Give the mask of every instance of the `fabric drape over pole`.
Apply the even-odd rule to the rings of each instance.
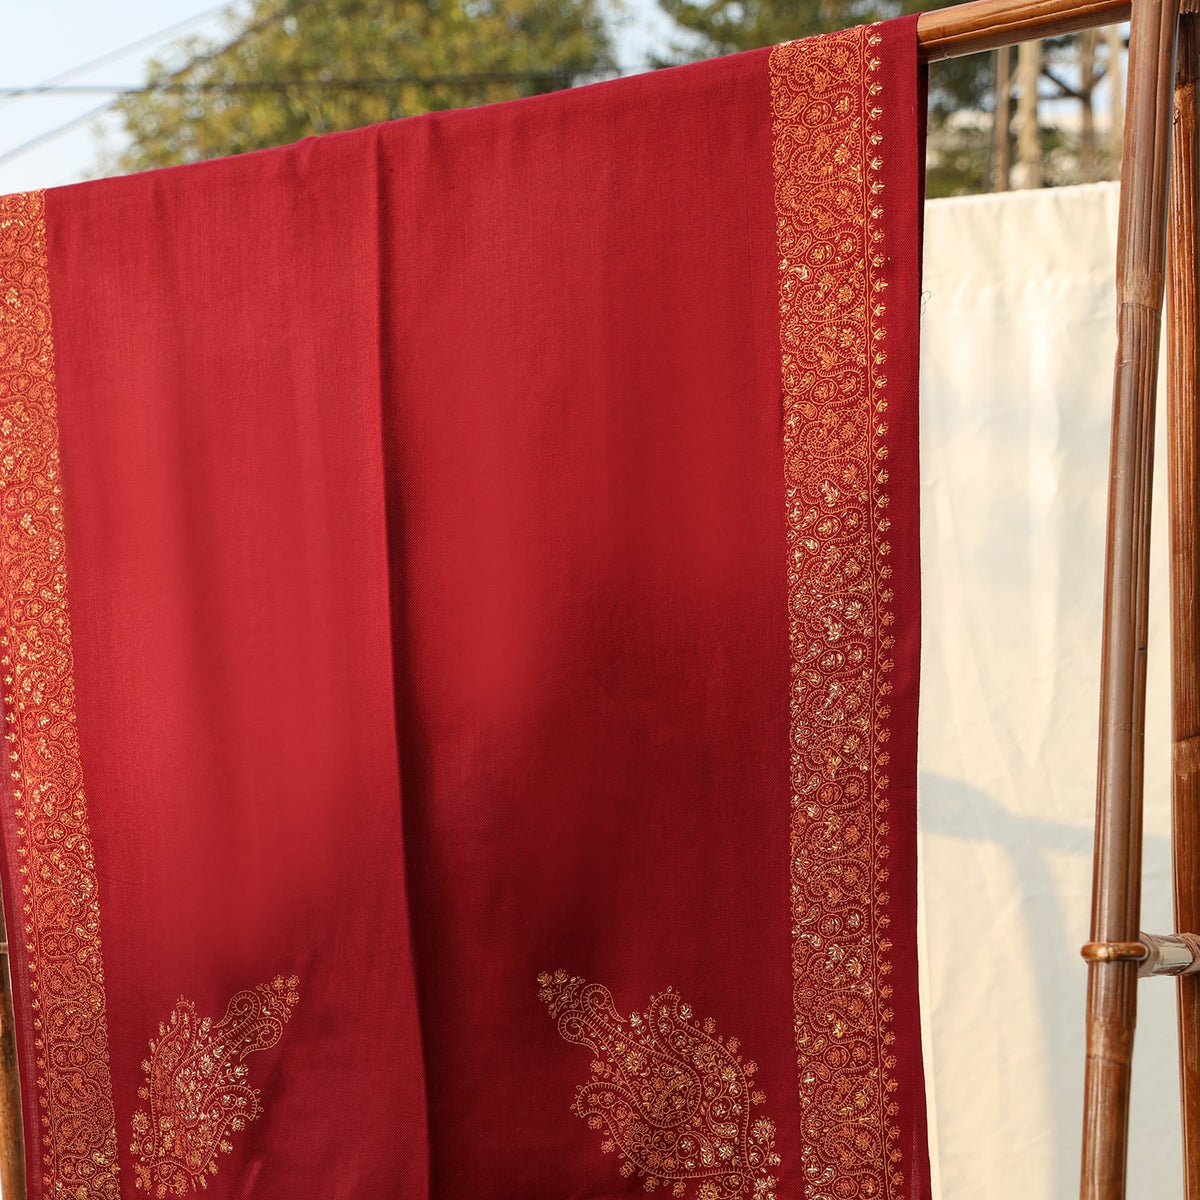
[[[31,1192],[76,1200],[135,1200],[137,1193],[295,1200],[315,1179],[345,1197],[414,1200],[665,1190],[684,1200],[770,1200],[817,1185],[833,1196],[929,1194],[916,965],[916,706],[919,660],[917,409],[922,98],[914,16],[553,95],[372,126],[265,152],[0,199],[0,624],[11,771],[0,792],[6,900],[22,921],[13,974]]]

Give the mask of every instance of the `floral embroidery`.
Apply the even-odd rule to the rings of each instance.
[[[887,905],[888,701],[893,646],[888,531],[884,246],[877,30],[864,27],[773,48],[770,61],[780,282],[782,379],[784,398],[791,689],[791,892],[794,1005],[806,1188],[811,1197],[902,1197],[904,1190],[895,1090]]]
[[[572,1110],[605,1136],[600,1149],[622,1155],[621,1175],[639,1175],[647,1192],[670,1186],[672,1196],[684,1197],[689,1182],[698,1181],[697,1200],[776,1200],[776,1179],[768,1170],[780,1163],[774,1148],[775,1126],[769,1118],[752,1116],[752,1109],[766,1100],[753,1081],[757,1065],[739,1056],[737,1038],[721,1039],[713,1020],[695,1021],[692,1010],[671,988],[652,998],[645,1013],[633,1013],[628,1019],[618,1014],[608,989],[560,971],[538,975],[539,993],[565,1040],[589,1047],[595,1053],[591,1080],[578,1088]]]
[[[0,197],[0,629],[0,646],[22,907],[19,918],[27,964],[40,1126],[40,1157],[31,1145],[31,1176],[40,1168],[42,1195],[77,1200],[115,1200],[119,1196],[116,1129],[112,1099],[98,889],[77,736],[71,636],[68,606],[56,393],[43,192]]]
[[[298,978],[277,976],[269,983],[233,995],[220,1022],[198,1016],[193,1002],[180,997],[167,1024],[160,1024],[158,1041],[150,1041],[151,1058],[141,1064],[147,1078],[138,1095],[150,1105],[135,1112],[132,1123],[136,1187],[162,1197],[207,1188],[208,1175],[217,1173],[217,1154],[233,1150],[229,1137],[261,1114],[260,1092],[247,1084],[248,1069],[244,1061],[249,1054],[276,1046],[298,998]]]

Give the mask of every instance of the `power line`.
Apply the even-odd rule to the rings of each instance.
[[[15,147],[0,153],[0,165],[19,155],[69,131],[90,120],[100,116],[112,106],[112,101],[107,101],[53,128],[31,138]]]
[[[115,97],[0,154],[0,165],[104,113],[119,100],[146,93],[283,93],[306,89],[358,91],[407,86],[474,86],[503,83],[568,83],[578,72],[562,70],[516,72],[506,71],[343,79],[248,80],[244,81],[184,80],[182,76],[228,52],[250,36],[287,17],[303,7],[307,0],[294,0],[245,29],[229,42],[193,58],[174,71],[144,85],[64,84],[57,82],[129,51],[130,46],[43,83],[24,87],[0,88],[0,103],[21,96],[64,94],[77,95],[111,93]],[[182,24],[198,21],[225,6],[220,6]],[[134,45],[163,37],[163,31]]]
[[[57,86],[90,71],[120,60],[140,49],[157,43],[193,25],[201,23],[228,9],[231,5],[226,1],[173,24],[55,75],[28,89],[0,89],[0,94],[7,98],[21,95],[59,90]]]
[[[160,84],[174,81],[193,67],[205,64],[234,48],[248,37],[293,14],[305,4],[308,0],[294,0],[243,30],[234,38],[209,52],[194,57],[182,66],[164,77]],[[115,101],[108,101],[30,139],[0,154],[0,164],[4,163],[101,115],[110,108]]]
[[[234,81],[168,81],[139,85],[100,84],[74,85],[33,85],[0,89],[0,97],[57,94],[91,94],[114,93],[120,98],[153,92],[273,92],[310,88],[334,90],[370,90],[399,85],[433,86],[520,82],[561,81],[572,78],[577,72],[562,69],[556,70],[516,72],[480,72],[455,74],[394,76],[373,78],[256,80]]]

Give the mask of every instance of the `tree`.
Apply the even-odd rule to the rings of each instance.
[[[661,8],[676,23],[681,35],[661,62],[686,61],[765,46],[796,38],[939,7],[950,0],[765,0],[657,0]],[[930,159],[926,191],[932,196],[979,189],[987,179],[990,134],[986,120],[962,122],[962,113],[983,113],[994,83],[990,55],[979,54],[930,65]]]
[[[1124,80],[1123,54],[1124,42],[1120,26],[1113,26],[1021,45],[1025,77],[1014,79],[1010,70],[1012,55],[1003,50],[997,52],[997,100],[993,112],[993,184],[994,188],[1055,186],[1115,177],[1120,169]],[[1102,89],[1107,93],[1108,129],[1097,132],[1095,96]],[[1071,119],[1070,102],[1079,103],[1078,128]],[[1050,121],[1040,119],[1047,101],[1052,105]],[[1019,94],[1014,106],[1012,92],[1015,81]]]
[[[552,91],[613,70],[612,50],[598,0],[275,0],[252,0],[248,14],[231,18],[233,39],[220,44],[192,38],[174,47],[174,61],[185,58],[183,65],[172,68],[165,59],[150,63],[147,88],[122,98],[116,106],[132,144],[113,164],[120,170],[129,171],[195,161],[288,143],[308,135],[346,129],[403,116]]]
[[[1018,49],[1017,83],[1019,90],[1016,120],[1017,124],[1018,178],[1017,186],[1021,188],[1040,188],[1044,183],[1042,133],[1038,112],[1038,90],[1043,67],[1043,46],[1040,39],[1021,43]]]

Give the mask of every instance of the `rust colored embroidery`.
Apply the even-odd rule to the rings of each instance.
[[[753,1081],[757,1066],[738,1055],[738,1039],[717,1036],[714,1020],[695,1021],[691,1008],[671,988],[652,998],[645,1013],[619,1016],[609,990],[560,970],[538,976],[539,993],[563,1038],[593,1050],[592,1079],[578,1089],[572,1109],[594,1129],[604,1132],[601,1150],[622,1154],[621,1175],[639,1174],[648,1193],[663,1185],[682,1198],[690,1182],[697,1182],[696,1200],[776,1200],[776,1180],[769,1170],[780,1163],[774,1148],[775,1126],[769,1118],[752,1116],[752,1109],[766,1100]]]
[[[180,997],[166,1024],[160,1024],[158,1041],[150,1041],[151,1058],[142,1065],[147,1081],[138,1094],[150,1107],[136,1111],[132,1120],[136,1187],[162,1197],[207,1188],[208,1175],[217,1173],[217,1154],[233,1150],[229,1137],[262,1113],[258,1090],[247,1084],[248,1069],[244,1061],[249,1054],[276,1046],[298,998],[298,978],[277,976],[269,983],[235,993],[219,1023],[198,1015],[193,1002]]]
[[[112,1100],[97,883],[76,730],[72,649],[67,597],[64,532],[43,193],[0,196],[0,602],[0,645],[22,904],[20,919],[27,957],[40,1125],[42,1195],[77,1200],[114,1200],[119,1195],[116,1133]]]
[[[794,999],[806,1184],[809,1197],[902,1197],[905,1189],[894,1090],[890,997],[886,846],[888,701],[892,646],[888,555],[885,307],[878,31],[867,27],[775,47],[770,60],[780,281],[782,378],[784,396],[791,682],[791,887]]]

